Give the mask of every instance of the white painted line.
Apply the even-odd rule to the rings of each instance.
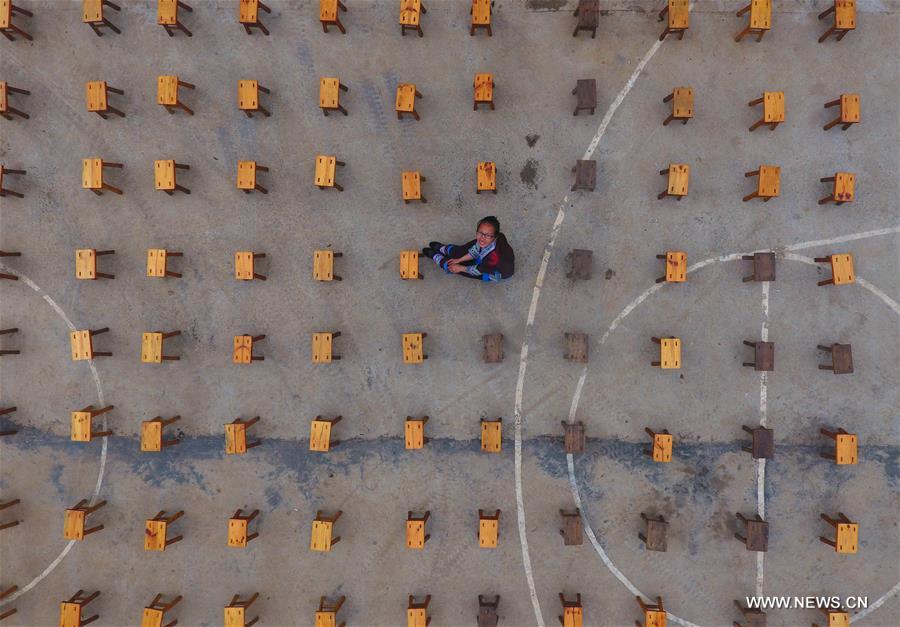
[[[857,233],[828,239],[810,241],[787,246],[782,249],[786,251],[793,251],[845,242],[885,235],[895,233],[900,233],[900,226],[886,228]]]
[[[869,614],[883,605],[888,600],[900,591],[900,581],[897,584],[881,597],[864,609],[850,616],[850,622],[856,622],[863,619]]]
[[[14,593],[0,602],[0,606],[10,603],[35,587],[57,567],[70,551],[75,543],[74,539],[70,540],[54,560],[46,567],[44,571]],[[24,284],[39,294],[53,309],[71,331],[75,331],[76,327],[65,313],[50,296],[43,292],[41,288],[19,271],[0,263],[0,269],[16,274]],[[89,504],[93,504],[98,497],[104,476],[108,450],[108,437],[103,435],[98,476]],[[90,359],[89,363],[99,402],[101,407],[105,405],[104,397],[98,373],[94,361]],[[102,418],[102,425],[104,431],[107,427],[107,417],[105,413]]]
[[[765,479],[766,459],[758,459],[757,464],[757,513],[761,518],[765,519]],[[761,341],[768,342],[769,330],[769,310],[770,282],[763,280],[761,306],[762,311],[761,336]],[[767,427],[767,371],[761,371],[760,376],[759,418],[761,427]],[[764,588],[764,556],[763,552],[757,552],[756,567],[756,597],[762,597]]]
[[[878,297],[896,313],[900,316],[900,305],[879,288],[857,274],[855,282]],[[817,262],[812,258],[805,256],[792,253],[785,253],[784,258],[805,263],[805,264],[819,267],[821,264]]]

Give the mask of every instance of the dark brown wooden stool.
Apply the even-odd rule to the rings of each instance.
[[[0,197],[4,197],[8,195],[19,198],[24,198],[24,194],[2,187],[5,176],[10,174],[17,175],[26,175],[26,170],[13,169],[7,168],[0,163]]]
[[[0,416],[11,414],[17,410],[17,406],[10,406],[12,407],[0,408]],[[5,436],[14,435],[19,431],[12,429],[8,429],[6,430],[0,430],[0,437]]]
[[[733,625],[737,627],[766,627],[766,613],[759,609],[755,608],[744,607],[736,600],[734,600],[734,604],[741,613],[745,624],[734,622]]]
[[[585,446],[585,431],[583,422],[580,421],[568,424],[565,420],[561,422],[564,430],[564,446],[566,454],[573,453],[583,453]]]
[[[14,87],[10,85],[5,81],[0,81],[0,115],[8,120],[12,119],[10,114],[14,114],[28,120],[30,116],[26,113],[18,109],[9,106],[8,101],[8,95],[11,93],[17,93],[25,95],[30,95],[30,91],[23,89]],[[2,7],[0,7],[0,12],[2,12]]]
[[[566,277],[575,280],[591,280],[593,264],[592,250],[580,249],[573,249],[567,256],[567,264],[569,268]]]
[[[742,366],[749,367],[753,367],[758,371],[774,371],[774,342],[752,342],[744,340],[744,345],[754,348],[755,357],[753,362],[743,362]]]
[[[573,511],[559,510],[563,523],[563,527],[560,531],[566,546],[579,545],[583,544],[582,520],[581,518],[580,509],[577,508]]]
[[[98,36],[102,36],[101,27],[107,27],[117,34],[121,34],[121,30],[117,27],[104,16],[103,8],[107,6],[116,11],[121,11],[120,7],[109,0],[82,0],[83,8],[83,22],[88,24]]]
[[[574,191],[578,189],[582,189],[594,192],[596,180],[596,160],[577,160],[576,166],[571,169],[575,176],[575,182],[570,191]]]
[[[818,366],[819,370],[831,370],[835,374],[848,374],[854,372],[851,347],[851,344],[839,344],[835,343],[830,346],[818,345],[818,349],[831,354],[832,359],[832,363]]]
[[[660,515],[652,517],[641,511],[640,517],[646,522],[646,536],[642,533],[638,534],[639,539],[645,543],[647,550],[667,552],[667,531],[669,523]]]
[[[742,446],[742,450],[750,453],[754,459],[772,459],[774,456],[774,430],[762,427],[751,428],[742,424],[742,429],[751,435],[751,446]]]
[[[486,363],[498,363],[502,362],[504,358],[503,345],[503,334],[491,334],[482,336],[483,349],[483,361]]]
[[[259,619],[259,615],[248,621],[246,617],[246,613],[249,608],[259,597],[259,593],[256,592],[246,599],[241,599],[239,594],[235,594],[232,598],[229,604],[224,610],[224,624],[228,627],[252,627]]]
[[[757,281],[775,281],[775,253],[769,252],[758,252],[751,255],[746,255],[742,256],[742,260],[749,260],[753,261],[753,274],[742,278],[742,282]]]
[[[573,33],[573,37],[577,36],[578,32],[582,30],[591,31],[591,39],[595,38],[597,29],[599,24],[599,0],[579,0],[578,4],[574,12],[574,16],[578,18],[575,29]]]
[[[0,502],[0,511],[13,507],[21,502],[19,498],[4,502]],[[17,519],[9,522],[0,523],[0,530],[13,527],[19,525],[21,521]]]
[[[498,610],[500,599],[500,595],[496,595],[493,601],[489,600],[487,596],[478,594],[479,611],[477,617],[477,627],[497,627],[499,621]]]
[[[585,333],[570,333],[566,332],[564,336],[567,343],[567,353],[564,355],[567,360],[579,363],[588,363],[588,343],[589,335]]]
[[[583,608],[580,593],[576,593],[574,600],[567,600],[563,592],[559,592],[560,601],[563,608],[563,615],[558,617],[560,624],[564,627],[580,627],[583,622]]]
[[[845,35],[856,27],[856,0],[833,0],[834,4],[828,9],[818,15],[819,21],[833,12],[835,15],[833,25],[821,35],[817,42],[823,43],[831,34],[836,33],[836,40],[841,41]]]
[[[79,589],[72,597],[60,604],[60,619],[59,623],[60,627],[83,627],[99,618],[99,614],[86,618],[82,618],[83,609],[92,601],[100,595],[100,591],[96,591],[86,596],[83,590]]]
[[[17,333],[19,329],[17,328],[9,328],[0,330],[0,335],[9,335]],[[0,350],[0,356],[7,355],[16,355],[20,354],[20,350]]]
[[[33,37],[19,27],[13,24],[11,20],[13,14],[20,14],[28,17],[32,17],[33,13],[29,11],[13,5],[10,1],[0,3],[0,31],[5,37],[11,41],[15,40],[13,33],[19,34],[27,40],[32,41]]]
[[[0,601],[14,593],[18,589],[18,585],[13,585],[8,588],[4,590],[0,591]],[[14,608],[11,608],[7,610],[0,613],[0,621],[16,613],[18,609]]]
[[[573,115],[577,116],[579,111],[584,110],[589,110],[591,115],[594,114],[597,102],[597,88],[595,79],[577,79],[576,86],[571,93],[576,96],[576,106]]]
[[[269,8],[259,0],[240,0],[239,13],[239,22],[244,28],[248,35],[252,34],[251,28],[259,28],[268,37],[269,31],[259,19],[259,9],[267,13],[271,13],[271,9]]]
[[[743,543],[748,551],[766,552],[768,547],[768,522],[766,522],[757,514],[754,519],[748,519],[740,513],[736,513],[737,519],[744,523],[746,536],[735,533],[734,537]]]
[[[12,252],[0,251],[0,258],[7,257],[21,257],[21,252]],[[18,276],[4,273],[0,273],[0,279],[14,280],[18,280]]]
[[[144,607],[142,617],[142,627],[174,627],[179,621],[175,620],[165,625],[162,624],[165,619],[165,614],[181,601],[183,597],[178,595],[168,602],[163,601],[163,594],[159,593],[154,598],[149,605]]]
[[[102,500],[93,505],[89,505],[89,499],[81,499],[74,507],[70,508],[65,511],[64,525],[64,539],[69,540],[83,540],[85,536],[103,529],[103,524],[90,528],[85,528],[86,520],[88,516],[105,505],[108,501]]]

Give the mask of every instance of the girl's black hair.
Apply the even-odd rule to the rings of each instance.
[[[500,224],[498,219],[494,216],[486,216],[479,221],[477,226],[480,228],[481,225],[486,223],[492,225],[494,228],[495,234],[500,234]]]

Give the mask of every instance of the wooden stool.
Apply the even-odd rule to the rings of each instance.
[[[328,32],[328,25],[336,25],[342,34],[346,34],[346,30],[339,18],[339,10],[347,12],[347,9],[340,0],[320,0],[320,19],[324,32]]]
[[[853,465],[857,464],[858,458],[858,435],[852,434],[839,427],[836,431],[831,431],[824,428],[820,428],[819,432],[835,441],[835,448],[834,453],[820,453],[821,457],[835,461],[837,465]]]
[[[742,256],[742,260],[749,260],[753,261],[753,274],[742,278],[742,282],[757,281],[775,281],[775,253],[771,252],[758,252],[751,255],[746,255]]]
[[[238,280],[266,280],[266,276],[259,274],[255,272],[255,260],[265,258],[266,253],[255,253],[251,251],[239,251],[235,253],[235,278]]]
[[[108,501],[102,500],[94,505],[89,505],[89,499],[82,499],[72,508],[65,510],[64,529],[64,539],[82,541],[85,536],[103,529],[104,525],[100,525],[86,529],[85,526],[87,516],[105,505]]]
[[[655,361],[651,362],[651,366],[659,367],[663,369],[680,369],[681,365],[681,339],[674,337],[651,337],[651,341],[660,345],[659,361]]]
[[[121,117],[125,117],[124,112],[110,106],[108,102],[108,93],[112,93],[124,95],[124,90],[111,87],[104,81],[91,81],[86,83],[86,106],[88,112],[94,112],[104,119],[108,119],[106,114],[111,113],[115,114]],[[161,3],[166,0],[160,0]]]
[[[501,510],[497,509],[493,515],[489,515],[479,508],[478,512],[479,520],[479,527],[478,536],[480,548],[497,548],[499,539],[499,519],[501,514]]]
[[[426,542],[430,539],[430,534],[425,534],[426,523],[430,516],[430,511],[426,510],[423,516],[415,516],[412,511],[408,511],[406,522],[406,547],[413,549],[423,549]]]
[[[641,512],[640,517],[646,522],[646,536],[642,533],[638,534],[639,539],[644,542],[647,550],[665,552],[667,551],[667,531],[669,523],[660,515],[653,517]]]
[[[181,108],[189,114],[193,116],[194,112],[181,101],[178,96],[178,88],[183,87],[194,90],[196,85],[179,80],[178,76],[170,75],[160,75],[158,78],[157,103],[163,106],[170,114],[174,114],[176,108]]]
[[[176,191],[181,191],[190,195],[190,190],[176,183],[176,169],[189,170],[191,166],[177,163],[173,160],[157,160],[154,162],[155,178],[155,188],[164,192],[171,196]]]
[[[860,113],[860,98],[859,94],[841,94],[840,98],[825,104],[824,108],[840,105],[840,113],[838,117],[823,127],[826,131],[838,124],[842,124],[841,131],[846,131],[851,125],[859,122],[861,118]]]
[[[832,33],[836,33],[836,40],[840,42],[848,32],[855,29],[856,25],[856,0],[834,0],[833,6],[818,15],[819,21],[833,12],[835,16],[833,25],[821,35],[817,42],[823,43]]]
[[[0,329],[0,335],[5,335],[14,334],[18,332],[19,328]],[[20,354],[20,350],[0,350],[0,356],[7,355],[16,355]]]
[[[563,608],[563,615],[558,617],[560,624],[564,627],[582,627],[583,621],[583,608],[580,593],[577,593],[575,600],[566,600],[564,593],[560,592],[559,598]]]
[[[584,452],[585,442],[585,431],[583,422],[580,421],[572,423],[568,423],[565,421],[561,421],[564,431],[564,449],[567,454],[580,453]]]
[[[317,281],[333,281],[331,280],[341,281],[343,278],[333,273],[334,258],[339,258],[343,256],[341,252],[335,252],[328,250],[314,250],[313,267],[313,278]]]
[[[99,614],[86,618],[82,618],[83,608],[100,595],[100,591],[96,591],[86,596],[83,590],[78,590],[75,594],[66,601],[60,604],[60,616],[59,627],[81,627],[95,621],[99,618]]]
[[[95,280],[99,278],[114,279],[115,275],[97,271],[97,257],[115,254],[115,250],[76,249],[75,261],[76,265],[76,278],[82,280]]]
[[[334,360],[340,360],[341,356],[332,354],[333,344],[333,340],[341,335],[341,332],[319,332],[312,335],[312,363],[330,363]]]
[[[248,514],[244,514],[242,509],[238,509],[229,520],[228,525],[227,546],[235,548],[245,548],[249,542],[258,537],[259,533],[255,532],[248,534],[249,528],[249,523],[255,519],[259,514],[259,510],[255,509]]]
[[[758,176],[758,184],[757,191],[743,197],[744,202],[754,198],[762,198],[764,202],[768,202],[771,198],[779,196],[780,190],[780,167],[769,165],[760,165],[759,169],[755,171],[746,172],[744,177],[749,177]]]
[[[266,358],[263,356],[253,354],[253,347],[255,343],[263,340],[267,337],[265,334],[254,336],[247,334],[234,336],[233,342],[233,363],[246,365],[256,361],[262,361]]]
[[[165,249],[148,249],[147,258],[147,276],[161,278],[168,277],[181,278],[182,274],[168,270],[167,265],[168,258],[173,257],[183,257],[183,252],[169,251]]]
[[[503,343],[503,334],[489,334],[482,336],[483,352],[483,361],[486,363],[500,363],[504,360]]]
[[[480,420],[481,428],[481,449],[483,452],[496,453],[500,453],[502,448],[502,417],[499,417],[495,420],[487,420],[483,418]]]
[[[592,250],[578,249],[573,249],[567,256],[568,271],[566,277],[575,280],[589,280],[592,275],[593,260],[592,257]]]
[[[248,35],[252,34],[251,28],[259,28],[268,37],[269,31],[259,19],[258,12],[261,10],[267,13],[271,13],[271,10],[259,0],[240,0],[239,11],[239,22],[244,28]]]
[[[819,365],[819,370],[830,370],[837,374],[846,374],[853,373],[853,366],[851,344],[839,344],[835,343],[830,346],[818,345],[817,348],[831,354],[833,363],[825,365]]]
[[[751,0],[751,3],[736,13],[736,17],[741,17],[749,11],[750,15],[749,21],[747,27],[735,35],[734,40],[739,43],[746,34],[757,35],[757,42],[761,41],[762,37],[771,27],[771,0]]]
[[[9,596],[18,590],[18,585],[13,585],[8,588],[4,590],[0,591],[0,601]],[[0,621],[16,613],[17,609],[15,608],[11,608],[7,610],[0,613]]]
[[[113,405],[95,409],[93,405],[89,405],[81,410],[71,412],[71,440],[77,442],[89,442],[95,437],[105,437],[113,434],[112,430],[101,431],[97,432],[93,431],[93,418],[106,413],[114,409]]]
[[[583,538],[582,521],[580,513],[580,509],[576,508],[573,512],[569,512],[563,509],[559,510],[563,523],[563,528],[559,530],[564,540],[564,545],[568,546],[583,545]]]
[[[26,119],[31,118],[28,114],[18,109],[9,106],[8,101],[8,97],[10,93],[17,93],[25,95],[30,95],[30,91],[23,89],[14,87],[8,84],[7,81],[0,81],[0,115],[8,120],[12,119],[10,114],[14,114]],[[2,16],[4,0],[0,0],[0,20],[2,20]],[[11,6],[7,0],[6,5],[7,7]],[[5,30],[0,29],[0,31],[6,34]]]
[[[596,35],[596,31],[599,25],[599,0],[579,0],[578,4],[573,14],[577,19],[576,26],[572,36],[577,37],[578,32],[582,30],[591,31],[591,38],[594,39]]]
[[[340,105],[340,98],[339,91],[349,92],[348,86],[341,83],[337,77],[322,77],[320,80],[320,96],[319,94],[320,106],[323,113],[327,118],[329,110],[337,110],[347,116],[348,112],[344,107]]]
[[[420,364],[429,357],[423,352],[424,348],[424,339],[429,334],[425,333],[404,333],[402,336],[403,364]]]
[[[4,502],[0,502],[0,511],[13,507],[21,502],[20,499],[13,499],[13,500]],[[13,521],[4,523],[0,523],[0,530],[16,526],[20,524],[20,520],[15,520]],[[6,593],[5,592],[0,598],[1,600]],[[16,408],[12,408],[13,410]]]
[[[346,596],[342,595],[335,602],[331,602],[324,596],[321,597],[315,617],[315,627],[335,627],[337,619],[336,615],[346,600]],[[336,627],[345,627],[347,622],[343,621]]]
[[[663,122],[664,126],[668,125],[672,120],[681,120],[683,125],[694,116],[694,96],[692,87],[675,87],[673,92],[663,99],[663,103],[673,101],[672,112]]]
[[[774,456],[774,430],[769,428],[761,427],[751,428],[745,425],[741,425],[743,430],[751,435],[751,442],[750,446],[742,446],[741,450],[751,453],[753,459],[772,459]]]
[[[180,356],[168,356],[163,354],[164,346],[164,341],[169,338],[181,335],[181,331],[177,330],[172,332],[146,332],[142,334],[141,361],[144,363],[160,363],[163,361],[173,361],[180,360]]]
[[[192,8],[188,5],[180,0],[158,0],[157,23],[163,26],[169,36],[174,37],[174,29],[178,29],[184,32],[189,38],[193,34],[182,24],[178,18],[178,9],[181,8],[188,12],[192,12]]]
[[[0,416],[11,414],[17,410],[17,406],[10,406],[12,407],[0,408]],[[14,429],[7,429],[5,430],[0,430],[0,437],[4,436],[15,435],[18,431]],[[0,505],[0,511],[4,508]],[[0,526],[0,530],[4,527]]]
[[[566,332],[564,335],[567,346],[567,350],[564,356],[567,360],[578,363],[588,363],[588,346],[589,335],[584,333],[572,333]]]
[[[248,621],[245,616],[248,609],[255,601],[259,597],[259,593],[255,592],[250,597],[245,600],[241,600],[239,594],[235,594],[232,598],[228,606],[224,607],[224,627],[252,627],[259,619],[259,615]]]
[[[400,250],[400,276],[402,280],[421,279],[425,277],[420,273],[418,261],[419,259],[419,251],[415,250]]]
[[[734,537],[743,543],[748,551],[767,552],[768,544],[768,522],[766,522],[757,514],[754,519],[748,519],[740,513],[736,513],[737,519],[744,523],[746,536],[743,536],[738,533],[734,533]]]
[[[413,595],[409,595],[407,614],[407,623],[408,627],[427,627],[431,621],[431,617],[427,616],[427,608],[431,599],[431,595],[427,594],[423,603],[415,603]]]
[[[401,177],[403,202],[407,204],[411,201],[418,200],[427,204],[427,199],[421,194],[421,183],[427,180],[418,171],[403,171]]]
[[[476,28],[481,28],[486,29],[489,37],[492,37],[491,18],[491,0],[472,0],[472,6],[470,10],[471,19],[470,36],[474,36]]]
[[[180,420],[181,416],[177,415],[171,418],[163,419],[160,415],[149,421],[143,421],[141,424],[141,442],[140,446],[142,452],[158,452],[167,447],[177,445],[181,440],[177,438],[167,439],[163,439],[162,431],[168,425]]]
[[[333,156],[319,155],[316,158],[316,165],[314,183],[318,188],[323,190],[328,187],[332,187],[342,192],[344,188],[335,182],[335,174],[336,166],[346,166],[345,162],[339,161]]]
[[[343,419],[340,415],[334,418],[328,419],[318,416],[311,422],[310,430],[309,451],[327,452],[333,447],[338,445],[339,441],[332,442],[330,439],[332,427]]]
[[[340,541],[341,537],[332,538],[334,525],[343,513],[340,509],[332,516],[325,516],[321,510],[318,510],[315,519],[312,524],[312,528],[310,544],[310,550],[316,551],[329,552],[333,546]]]
[[[407,450],[420,449],[431,439],[424,436],[424,431],[425,425],[428,421],[430,417],[426,416],[419,418],[415,418],[408,416],[405,421],[405,447]]]
[[[16,40],[12,33],[16,33],[22,36],[27,40],[31,41],[34,38],[22,29],[11,22],[12,14],[20,14],[29,17],[33,16],[32,12],[16,6],[12,4],[11,0],[0,0],[0,31],[8,40],[12,41]]]
[[[225,425],[225,435],[226,439],[225,450],[226,454],[244,454],[248,450],[261,444],[259,440],[248,442],[247,436],[247,432],[251,426],[260,420],[260,415],[248,420],[237,419]]]
[[[855,176],[853,173],[841,172],[837,172],[834,176],[821,178],[819,182],[834,182],[832,193],[818,201],[819,206],[828,202],[834,202],[838,205],[848,202],[853,202],[854,198],[854,190]]]
[[[8,195],[20,198],[24,198],[24,194],[9,189],[3,188],[3,182],[4,176],[9,174],[20,175],[26,175],[26,170],[13,169],[7,168],[0,164],[0,197],[4,197]]]
[[[643,449],[643,453],[648,456],[655,462],[661,462],[666,463],[672,461],[673,441],[673,437],[666,428],[657,433],[649,428],[644,428],[645,432],[651,437],[652,448]]]
[[[570,191],[574,191],[578,189],[582,189],[594,192],[596,180],[596,160],[577,160],[576,166],[571,169],[575,176],[575,181]]]
[[[658,13],[658,21],[663,21],[665,13],[668,13],[668,21],[666,27],[659,37],[660,41],[664,40],[670,33],[678,34],[679,40],[683,39],[683,36],[689,25],[689,0],[668,0],[667,5]]]
[[[144,549],[148,551],[163,551],[170,545],[182,540],[184,536],[180,535],[171,538],[167,538],[168,525],[174,522],[184,515],[184,511],[179,511],[171,515],[167,516],[165,510],[161,510],[152,519],[147,519],[145,524]]]
[[[142,615],[141,627],[173,627],[177,624],[177,620],[171,622],[163,626],[163,622],[165,619],[165,614],[181,601],[183,597],[179,595],[167,602],[162,601],[164,594],[158,593],[148,606],[144,607]]]
[[[248,194],[252,191],[259,191],[264,194],[268,194],[268,190],[257,183],[256,172],[268,172],[269,168],[258,164],[254,161],[238,161],[237,188]]]
[[[423,98],[422,94],[417,90],[415,84],[404,83],[400,83],[397,88],[395,109],[397,114],[397,119],[401,119],[405,113],[411,115],[417,120],[421,119],[415,108],[415,98]]]
[[[754,348],[754,362],[742,362],[743,367],[752,367],[757,371],[774,371],[774,342],[754,342],[743,340],[744,345]]]
[[[858,540],[858,523],[851,522],[843,512],[838,512],[836,520],[823,513],[820,514],[820,518],[836,529],[836,536],[834,541],[821,536],[819,537],[820,541],[833,547],[837,553],[843,553],[854,554],[857,552]]]
[[[109,0],[82,0],[83,12],[82,21],[90,25],[93,30],[98,36],[102,36],[100,28],[106,26],[119,35],[121,31],[103,15],[103,7],[107,6],[116,11],[120,11],[120,7]]]
[[[572,91],[572,95],[576,95],[576,106],[572,116],[577,116],[580,110],[589,110],[591,115],[593,115],[596,107],[597,99],[596,79],[577,79],[576,86]]]
[[[82,181],[82,188],[90,190],[97,195],[102,195],[102,190],[108,190],[119,195],[123,194],[122,190],[103,181],[103,168],[116,168],[120,169],[124,167],[123,163],[106,162],[99,158],[82,159],[83,166]]]
[[[677,201],[679,201],[688,194],[690,170],[689,164],[670,164],[669,168],[660,171],[659,175],[668,175],[667,188],[657,195],[658,200],[670,196],[675,196]]]
[[[834,610],[824,608],[820,608],[822,612],[826,615],[826,623],[827,627],[849,627],[850,623],[850,617],[848,612],[842,609]],[[814,622],[812,627],[818,627]]]
[[[474,88],[473,105],[473,110],[477,110],[479,104],[485,104],[489,105],[491,110],[495,110],[493,99],[493,94],[495,86],[492,73],[479,73],[474,76],[473,90]]]
[[[644,627],[665,627],[666,623],[666,612],[663,606],[662,598],[658,596],[656,599],[656,604],[646,604],[640,596],[635,597],[644,615]],[[642,627],[639,621],[635,621],[638,627]]]
[[[746,627],[766,627],[766,613],[759,609],[755,608],[744,607],[736,600],[734,600],[734,604],[741,613],[743,618],[746,622]],[[744,627],[739,623],[733,623],[738,627]]]
[[[401,28],[401,36],[405,36],[406,29],[414,30],[418,32],[419,37],[424,37],[420,22],[420,13],[426,15],[427,11],[420,0],[400,0],[400,12],[399,21]]]
[[[829,255],[825,257],[817,257],[813,260],[818,263],[830,263],[832,271],[832,278],[817,282],[818,286],[847,284],[855,282],[855,275],[853,261],[853,257],[851,253],[843,253]]]
[[[243,111],[247,117],[253,118],[253,112],[258,111],[269,117],[271,113],[261,105],[259,101],[259,91],[269,95],[270,90],[260,85],[257,80],[238,80],[238,102],[239,110]]]
[[[665,267],[666,271],[665,275],[657,279],[655,283],[670,282],[685,282],[687,270],[687,258],[686,253],[678,251],[667,251],[665,254],[657,255],[656,259],[662,259],[666,261]]]
[[[494,162],[478,162],[476,168],[476,194],[479,194],[483,191],[491,191],[495,194],[497,193],[496,184],[496,166]]]
[[[109,331],[109,327],[93,330],[82,330],[70,332],[70,344],[72,361],[85,360],[91,360],[95,357],[105,357],[112,356],[112,352],[95,352],[93,349],[92,338],[97,335],[105,333]]]
[[[770,130],[775,130],[778,124],[784,122],[785,118],[785,109],[784,92],[764,92],[763,96],[748,103],[748,106],[752,107],[763,103],[763,117],[752,125],[748,130],[752,132],[761,125],[766,124],[770,125]]]
[[[477,616],[477,627],[497,627],[499,621],[499,617],[497,612],[501,595],[496,595],[493,601],[489,601],[487,597],[479,594],[478,596],[479,608],[479,612]]]

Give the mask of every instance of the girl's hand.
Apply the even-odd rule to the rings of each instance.
[[[462,273],[466,271],[466,267],[460,264],[450,263],[452,264],[448,264],[448,268],[450,272],[455,273]]]

